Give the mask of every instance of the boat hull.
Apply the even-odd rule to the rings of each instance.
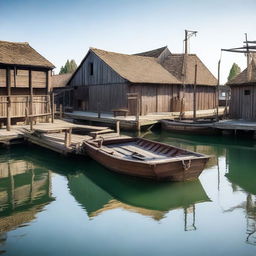
[[[114,157],[107,153],[101,151],[100,148],[97,148],[92,145],[85,143],[85,149],[88,155],[95,160],[107,168],[115,172],[119,173],[133,176],[161,181],[179,181],[192,180],[198,178],[205,166],[210,157],[200,157],[195,159],[187,160],[181,161],[183,160],[171,161],[169,162],[151,163],[140,161],[135,161],[125,160],[120,158]]]
[[[167,131],[178,132],[193,134],[202,134],[207,135],[216,134],[218,133],[215,129],[211,127],[207,127],[206,125],[194,124],[190,124],[175,122],[164,120],[162,120],[161,123],[162,129]]]

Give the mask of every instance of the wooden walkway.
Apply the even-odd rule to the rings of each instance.
[[[98,113],[94,112],[82,111],[74,111],[70,113],[65,111],[65,116],[72,119],[77,120],[93,122],[109,125],[115,125],[116,121],[120,121],[120,128],[127,130],[138,130],[141,128],[151,126],[159,122],[164,119],[173,119],[179,117],[180,113],[178,112],[174,112],[152,113],[144,116],[140,116],[138,121],[135,116],[118,116],[114,117],[113,114],[101,113],[99,118]],[[208,110],[197,110],[197,118],[208,118],[216,116],[216,109],[210,109]],[[193,111],[186,111],[183,116],[183,118],[193,118]],[[224,116],[225,107],[219,107],[219,116]]]
[[[51,150],[65,155],[70,154],[84,154],[83,149],[83,143],[87,140],[93,139],[99,136],[105,139],[115,138],[120,136],[119,131],[117,133],[107,127],[97,126],[83,125],[75,124],[61,120],[55,120],[55,123],[39,123],[33,126],[32,132],[29,125],[19,125],[13,126],[11,131],[7,131],[4,129],[0,129],[0,144],[12,144],[18,140],[18,142],[26,141]],[[77,133],[73,133],[74,130]]]

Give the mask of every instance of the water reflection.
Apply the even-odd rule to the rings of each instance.
[[[62,239],[66,238],[72,242],[72,236],[76,242],[77,229],[72,234],[72,227],[75,219],[81,226],[81,234],[88,235],[87,240],[93,233],[98,244],[100,231],[107,231],[98,224],[106,221],[115,231],[107,229],[114,236],[121,234],[127,235],[127,240],[138,233],[130,233],[116,227],[115,223],[119,221],[113,213],[116,209],[123,210],[126,214],[118,215],[132,225],[134,219],[139,227],[142,233],[144,229],[155,231],[150,233],[155,235],[151,241],[158,239],[162,241],[168,236],[176,238],[177,244],[184,240],[194,242],[200,237],[204,239],[206,233],[213,241],[222,230],[224,232],[220,235],[219,246],[225,246],[225,237],[229,237],[229,231],[227,227],[239,227],[234,237],[242,243],[237,246],[256,245],[256,189],[255,185],[256,175],[256,149],[255,144],[250,141],[234,142],[233,139],[218,137],[179,136],[163,133],[161,134],[152,134],[146,138],[158,140],[191,150],[214,156],[200,178],[192,182],[176,183],[156,183],[120,175],[109,171],[92,160],[83,158],[78,160],[64,158],[53,153],[32,147],[25,152],[23,146],[6,151],[0,151],[0,244],[6,243],[8,231],[24,225],[28,225],[45,206],[54,200],[51,194],[51,172],[57,173],[56,177],[63,176],[65,181],[53,192],[57,200],[49,212],[49,219],[58,212],[59,202],[63,203],[73,217],[62,218],[58,225],[62,225],[61,221],[66,220],[63,224],[70,232],[67,238],[67,234],[58,234]],[[181,218],[173,220],[178,216],[183,218],[185,231],[201,229],[192,236],[179,233],[179,228],[183,229],[183,223],[178,222]],[[167,248],[169,244],[160,242],[159,246]],[[48,225],[55,225],[55,222],[45,220]],[[220,228],[213,227],[213,222],[218,224]],[[70,193],[62,193],[67,191],[66,183]],[[199,204],[199,203],[212,201],[207,204]],[[239,193],[239,199],[234,197]],[[89,221],[86,217],[85,211],[89,217]],[[115,247],[115,241],[110,245]],[[81,239],[81,246],[85,243]],[[234,216],[233,212],[240,213]],[[240,222],[243,226],[240,230]],[[75,203],[70,205],[71,201]],[[255,247],[247,246],[254,249]]]
[[[145,216],[149,216],[156,220],[161,220],[170,210],[182,208],[184,209],[185,224],[185,230],[195,230],[195,206],[197,203],[209,201],[209,199],[204,190],[199,180],[188,182],[166,183],[155,183],[151,181],[146,181],[113,173],[107,170],[103,167],[93,161],[89,160],[87,163],[85,172],[74,175],[68,175],[68,183],[71,193],[76,199],[86,210],[89,217],[94,217],[106,211],[119,208],[138,213]]]
[[[254,148],[245,150],[240,149],[228,148],[226,157],[228,164],[228,172],[226,176],[232,183],[233,192],[241,190],[245,192],[245,201],[237,206],[231,207],[230,211],[241,208],[245,209],[246,215],[246,225],[247,223],[246,232],[247,233],[246,242],[251,244],[256,245],[256,187],[255,183],[256,179],[256,162],[255,160],[256,152]]]
[[[207,167],[216,167],[218,173],[217,186],[218,190],[220,190],[220,174],[219,159],[224,156],[226,163],[225,170],[226,174],[225,175],[232,184],[233,192],[239,191],[244,194],[244,201],[238,205],[237,204],[224,212],[230,212],[241,208],[245,210],[246,226],[246,242],[253,245],[256,245],[256,187],[255,183],[256,179],[256,142],[250,139],[244,138],[217,136],[205,136],[191,135],[193,136],[175,134],[173,137],[170,133],[163,132],[161,133],[150,133],[147,138],[153,139],[176,145],[176,146],[184,148],[213,156],[209,162]]]
[[[28,161],[14,157],[16,156],[6,154],[8,155],[0,155],[0,243],[3,244],[7,238],[6,232],[28,224],[30,222],[35,219],[38,212],[42,211],[45,206],[54,200],[51,194],[51,173],[46,169],[33,163],[33,161]]]

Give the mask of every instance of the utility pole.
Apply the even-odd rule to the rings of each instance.
[[[198,31],[186,30],[185,31],[185,40],[184,38],[185,46],[185,54],[188,54],[188,42],[190,38],[194,35],[196,36],[197,32]]]
[[[246,50],[247,54],[246,52],[247,62],[247,80],[249,83],[250,79],[250,69],[249,71],[250,67],[250,57],[249,48],[247,36],[247,33],[245,33],[245,40],[246,46]]]
[[[180,120],[182,117],[183,113],[185,110],[185,94],[186,90],[185,85],[186,81],[187,65],[188,47],[188,43],[190,38],[194,35],[196,36],[197,32],[198,31],[185,30],[185,38],[184,40],[185,46],[183,59],[182,74],[182,82],[183,92],[183,96],[181,100],[180,109]],[[184,108],[183,110],[183,106],[184,104]]]
[[[218,77],[216,91],[216,121],[219,121],[219,94],[220,78],[220,71],[221,57],[218,62]]]

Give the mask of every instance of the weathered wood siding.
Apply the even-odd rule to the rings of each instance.
[[[231,91],[230,110],[230,114],[231,118],[238,119],[250,120],[255,121],[256,119],[256,86],[254,85],[244,85],[240,86],[231,86]],[[245,92],[246,90],[251,92],[250,93],[249,95],[246,95]]]
[[[78,110],[95,111],[101,110],[99,111],[103,112],[112,112],[113,109],[118,108],[127,108],[127,84],[120,83],[122,84],[93,85],[79,87],[74,90],[74,108]]]
[[[140,96],[140,104],[141,114],[144,115],[150,113],[161,112],[165,112],[180,111],[180,107],[177,106],[180,104],[180,97],[182,90],[182,85],[163,85],[159,84],[149,85],[143,85],[136,84],[130,85],[129,92],[132,93],[138,93]],[[215,87],[209,86],[197,86],[197,110],[212,109],[216,107],[216,100]],[[185,99],[185,111],[193,110],[193,86],[187,84],[186,88]],[[135,101],[130,101],[132,102],[128,102],[129,108],[129,112],[133,115],[136,111],[136,105]]]
[[[124,79],[120,76],[113,70],[100,59],[97,55],[92,52],[89,52],[87,56],[68,85],[75,86],[97,85],[112,84],[116,84],[125,83],[125,79]],[[93,75],[90,75],[90,66],[89,68],[90,63],[93,63]]]
[[[0,87],[6,87],[6,69],[1,68],[0,71]]]
[[[85,59],[68,85],[74,87],[74,109],[90,111],[94,111],[109,112],[116,108],[127,107],[127,84],[125,79],[120,76],[105,63],[95,54],[93,52],[89,52]],[[93,75],[90,74],[90,66],[93,62]]]
[[[197,110],[201,110],[212,109],[216,107],[216,87],[210,86],[197,86],[196,95],[196,106]],[[187,85],[185,91],[186,89],[185,102],[185,111],[193,110],[193,96],[194,90],[193,85]]]
[[[18,69],[17,67],[16,71],[16,75],[14,78],[15,73],[14,69],[10,69],[10,82],[12,89],[13,87],[20,88],[28,88],[29,86],[29,71],[26,69]],[[32,78],[32,87],[35,88],[46,88],[47,86],[47,72],[49,72],[49,78],[51,75],[51,71],[44,71],[32,70],[31,74]],[[0,87],[6,87],[6,83],[7,81],[6,76],[7,70],[1,67],[0,72]],[[49,87],[51,86],[49,82]],[[49,81],[50,83],[50,78]],[[15,82],[16,79],[16,84]]]
[[[31,97],[23,95],[25,96],[18,95],[20,96],[11,96],[11,102],[12,100],[11,107],[11,117],[14,118],[25,117],[26,115],[26,108],[28,111],[29,107],[29,102],[30,98]],[[33,99],[33,115],[41,115],[50,112],[50,97],[45,95],[40,95],[42,96],[34,96]],[[2,118],[6,118],[7,116],[7,103],[6,105],[7,100],[7,96],[0,96],[0,119]]]

